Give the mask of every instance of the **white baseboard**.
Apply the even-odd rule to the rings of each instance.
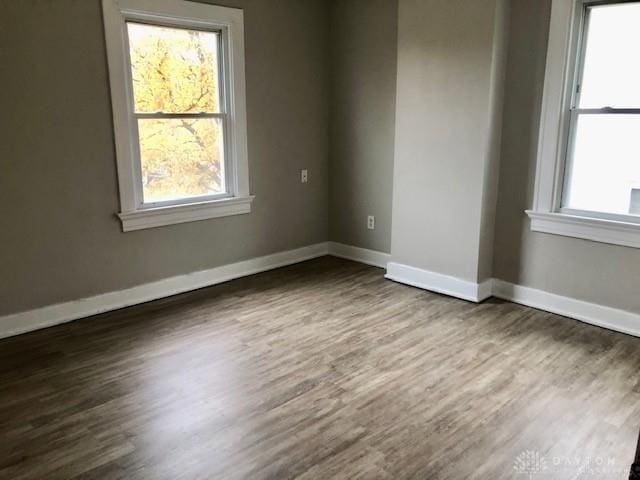
[[[328,242],[328,249],[330,255],[351,260],[362,263],[382,268],[386,268],[387,264],[390,260],[390,255],[381,252],[362,248],[334,242]]]
[[[0,338],[16,335],[97,314],[217,284],[241,277],[327,255],[331,255],[387,269],[386,278],[397,282],[475,302],[480,302],[491,296],[564,316],[612,330],[640,337],[640,314],[604,306],[494,279],[477,283],[396,263],[389,262],[390,256],[384,253],[332,242],[325,242],[317,244],[166,279],[122,290],[0,317]]]
[[[0,338],[8,337],[35,330],[45,328],[89,316],[209,286],[245,276],[300,262],[329,254],[327,242],[243,261],[210,269],[173,277],[126,289],[44,307],[0,317]]]
[[[491,296],[492,290],[492,279],[481,283],[476,283],[454,277],[409,266],[397,263],[390,262],[387,266],[387,272],[385,278],[401,283],[474,302],[480,302]]]
[[[400,264],[389,262],[385,278],[401,283],[474,302],[480,302],[492,296],[512,302],[571,318],[608,329],[635,336],[640,337],[640,314],[605,306],[528,287],[517,285],[497,279],[490,279],[481,283],[475,283],[461,279]]]
[[[493,283],[493,296],[509,301],[571,318],[601,327],[635,336],[640,337],[640,314],[605,306],[555,294],[532,288],[518,285],[495,279]]]

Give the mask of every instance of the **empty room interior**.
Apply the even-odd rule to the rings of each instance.
[[[0,479],[204,479],[639,480],[640,469],[640,0],[0,0],[0,198],[3,210],[0,248]]]

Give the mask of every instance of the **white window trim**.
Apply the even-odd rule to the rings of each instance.
[[[531,220],[531,227],[533,231],[560,235],[625,246],[640,248],[640,223],[630,216],[578,211],[563,209],[561,203],[564,184],[564,173],[570,122],[569,110],[572,100],[574,80],[578,69],[576,52],[579,44],[582,27],[584,5],[595,2],[588,0],[552,0],[552,6],[540,127],[533,208],[526,211]]]
[[[103,0],[103,13],[111,93],[121,211],[118,215],[122,223],[123,232],[239,214],[249,213],[253,199],[249,187],[247,143],[245,83],[244,48],[244,23],[242,10],[180,0]],[[139,160],[137,130],[133,121],[133,94],[131,85],[126,24],[128,20],[146,21],[155,24],[165,24],[185,27],[214,29],[222,32],[224,67],[224,81],[227,115],[225,142],[225,169],[228,173],[227,177],[229,194],[225,198],[214,197],[203,200],[198,198],[169,205],[142,206],[142,186],[138,178]]]

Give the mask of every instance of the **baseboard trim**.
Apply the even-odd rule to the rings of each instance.
[[[98,295],[86,298],[43,307],[0,317],[0,339],[64,323],[105,312],[122,308],[221,283],[241,277],[301,262],[307,260],[327,255],[329,251],[327,242],[322,243],[251,259],[210,269],[172,277],[122,290]]]
[[[635,336],[640,338],[640,314],[605,306],[547,292],[532,288],[514,284],[505,281],[494,279],[493,284],[493,296],[505,300],[574,319],[604,328]]]
[[[450,276],[397,263],[391,262],[387,266],[387,273],[384,278],[401,283],[427,290],[474,302],[480,302],[491,296],[492,290],[492,279],[481,283],[476,283]]]
[[[499,279],[490,279],[480,283],[475,283],[461,279],[396,263],[390,262],[387,268],[386,278],[400,283],[470,301],[478,303],[492,296],[501,299],[563,316],[604,328],[638,337],[640,337],[640,314],[601,305],[532,288],[514,284]]]
[[[214,285],[242,277],[328,255],[339,257],[387,269],[386,279],[478,303],[492,296],[508,301],[571,318],[604,328],[635,336],[640,338],[640,314],[588,302],[496,279],[491,279],[477,283],[389,261],[389,254],[333,242],[324,242],[318,244],[273,254],[197,272],[177,276],[130,288],[8,315],[0,317],[0,339],[72,321],[78,319]]]
[[[328,242],[328,247],[329,255],[337,257],[351,260],[373,266],[382,268],[386,268],[390,260],[390,254],[385,253],[335,242]]]

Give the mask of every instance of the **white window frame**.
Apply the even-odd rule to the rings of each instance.
[[[103,14],[110,82],[121,211],[118,215],[122,223],[123,232],[225,216],[250,213],[253,197],[249,192],[246,115],[244,50],[244,23],[242,10],[179,0],[103,0]],[[157,25],[213,31],[220,33],[220,60],[222,84],[221,113],[214,115],[224,121],[224,168],[227,190],[226,194],[190,198],[169,202],[143,203],[138,132],[134,109],[127,27],[128,20]]]
[[[568,162],[569,135],[576,117],[574,106],[577,99],[576,93],[582,71],[579,62],[583,56],[585,10],[587,5],[624,3],[624,0],[552,0],[552,6],[538,147],[538,153],[533,208],[526,211],[531,220],[531,230],[539,232],[548,233],[625,246],[640,248],[640,219],[631,215],[621,215],[568,209],[562,207],[562,196],[566,185],[565,172]]]

